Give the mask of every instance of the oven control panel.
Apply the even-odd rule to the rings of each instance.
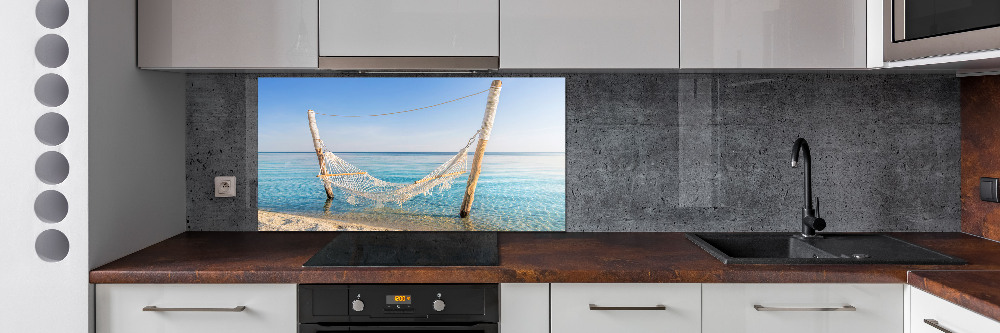
[[[470,314],[474,312],[481,314],[480,307],[477,303],[483,299],[479,290],[456,290],[451,286],[441,286],[435,289],[431,289],[426,286],[394,286],[390,288],[396,293],[387,293],[360,287],[352,288],[356,299],[352,302],[362,302],[366,299],[379,299],[382,303],[382,314],[415,314],[421,309],[420,313],[443,313],[445,308],[445,294],[470,304],[477,311],[466,310],[465,313]],[[357,313],[364,310],[356,310]]]
[[[300,322],[397,322],[422,321],[487,322],[498,319],[498,284],[446,285],[415,285],[299,285],[299,298]]]

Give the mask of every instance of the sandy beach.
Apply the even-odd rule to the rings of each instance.
[[[261,231],[396,231],[396,229],[374,227],[358,224],[304,216],[258,210],[258,230]]]

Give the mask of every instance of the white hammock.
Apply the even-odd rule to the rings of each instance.
[[[314,118],[315,112],[309,109],[310,128],[317,153],[322,155],[320,176],[326,187],[328,198],[332,198],[331,185],[342,189],[349,194],[346,201],[352,205],[360,203],[359,198],[374,202],[377,208],[388,202],[394,202],[400,205],[410,199],[421,194],[428,194],[436,188],[444,190],[450,188],[452,181],[469,171],[467,165],[468,151],[478,135],[481,149],[485,152],[485,142],[489,140],[499,99],[500,81],[495,79],[490,89],[441,103],[421,108],[384,114],[373,114],[372,117],[397,114],[430,108],[459,100],[488,91],[486,112],[480,129],[475,132],[466,145],[447,161],[422,178],[411,183],[392,183],[376,178],[365,171],[347,162],[329,151],[319,137],[319,132]],[[478,178],[477,170],[469,179],[470,193],[474,193],[475,182]],[[467,193],[462,208],[467,210],[466,205],[471,205],[471,195]],[[323,114],[328,116],[345,117],[354,117],[341,115]],[[481,158],[480,152],[477,152],[477,158]]]
[[[454,180],[468,171],[467,164],[468,151],[479,130],[464,148],[424,177],[412,183],[395,183],[384,181],[351,164],[324,148],[324,157],[327,174],[318,176],[326,183],[340,188],[349,194],[346,201],[353,205],[360,203],[358,198],[367,199],[379,207],[388,202],[394,202],[400,205],[410,199],[421,194],[429,194],[436,188],[443,190],[449,189]]]

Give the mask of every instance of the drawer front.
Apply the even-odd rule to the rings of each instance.
[[[246,332],[291,333],[297,331],[296,305],[296,286],[292,284],[232,284],[228,285],[202,284],[177,285],[173,284],[98,284],[96,288],[96,327],[98,333],[160,332],[196,333],[207,332]],[[246,307],[241,311],[205,311],[211,309],[232,309],[239,306]],[[142,311],[146,306],[154,306],[163,311]],[[199,311],[169,311],[177,309],[196,309]]]
[[[777,333],[790,332],[803,333],[870,332],[874,333],[903,332],[904,285],[900,284],[703,284],[703,328],[705,333]],[[853,306],[855,311],[821,311],[833,309],[845,309],[844,306]]]
[[[701,304],[701,284],[551,284],[551,333],[592,332],[597,333],[618,332],[641,333],[651,332],[694,333],[700,332]]]
[[[502,69],[548,68],[679,68],[679,34],[680,2],[676,0],[502,0],[501,6],[500,60]]]
[[[319,0],[319,56],[325,56],[494,56],[499,56],[499,0]]]
[[[957,305],[915,288],[910,288],[910,298],[911,306],[910,321],[911,333],[939,333],[944,332],[925,322],[927,319],[936,321],[938,326],[953,333],[1000,332],[1000,323]]]

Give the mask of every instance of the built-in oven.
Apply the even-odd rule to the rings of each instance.
[[[299,333],[346,332],[391,333],[398,332],[498,333],[499,299],[497,284],[430,285],[426,284],[354,285],[313,284],[298,286],[299,324]]]
[[[981,51],[1000,49],[1000,1],[996,0],[884,0],[884,61],[896,61]]]

